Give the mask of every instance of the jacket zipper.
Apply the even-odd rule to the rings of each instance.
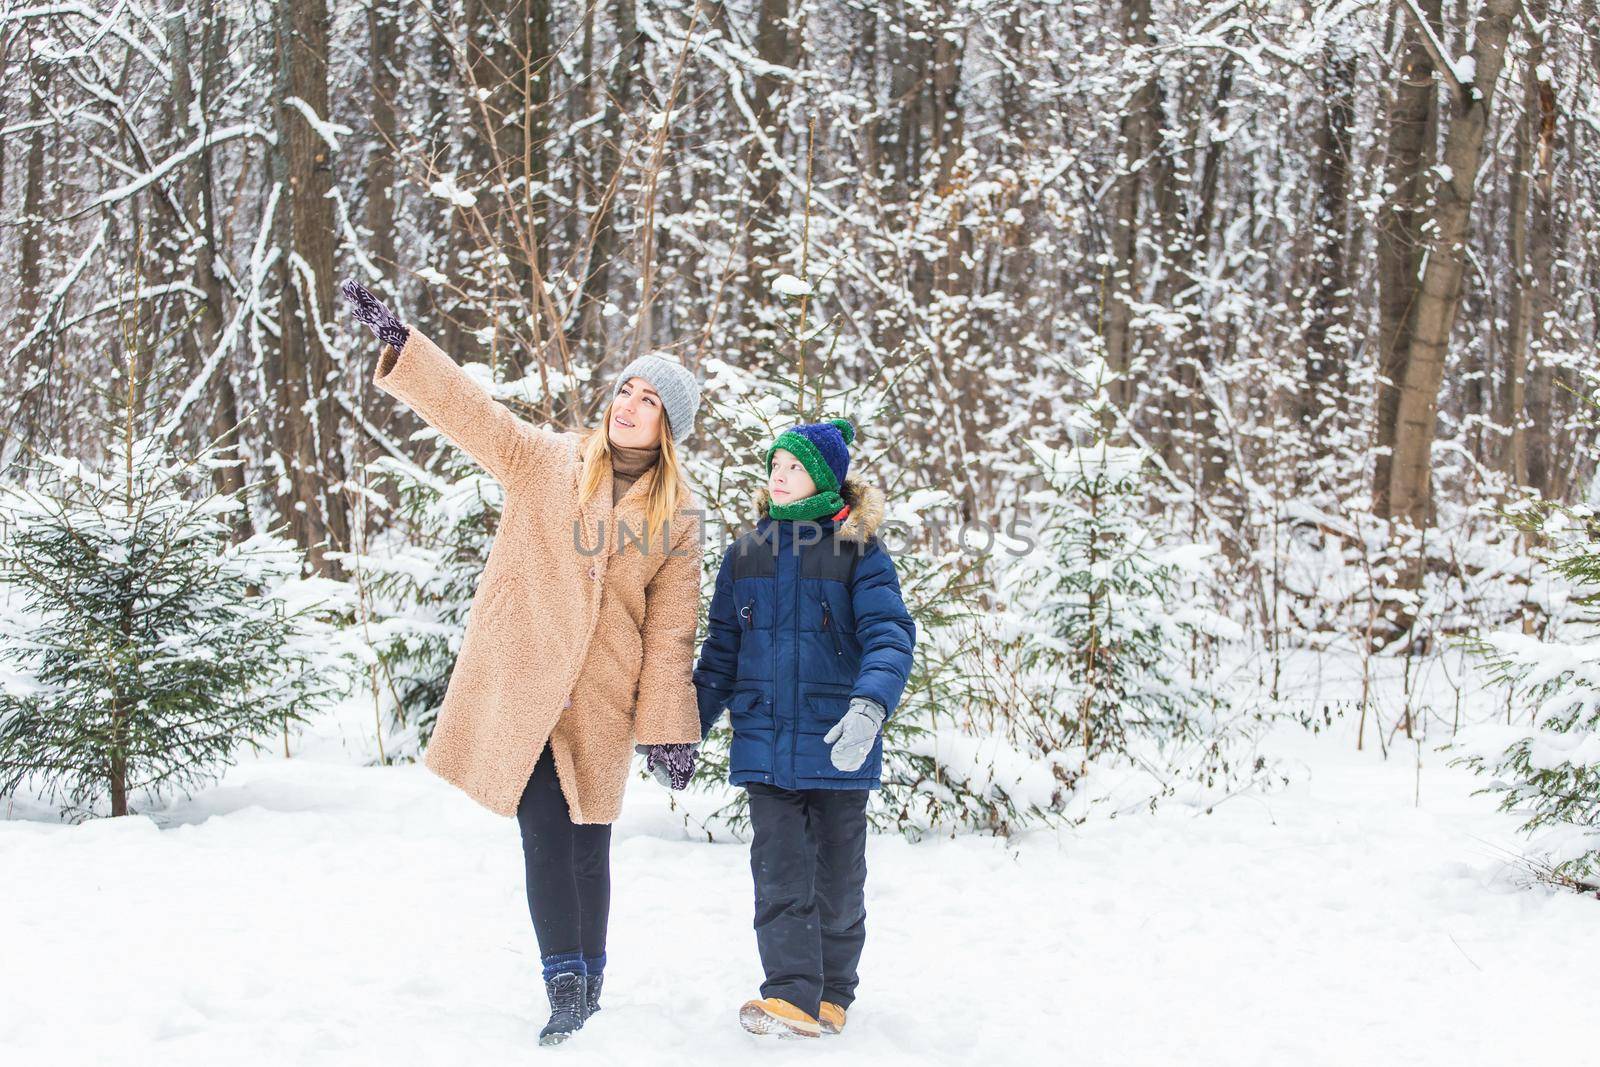
[[[823,628],[830,633],[837,656],[843,656],[843,651],[841,641],[837,630],[832,624],[830,608],[828,603],[824,600],[823,607]]]
[[[748,630],[753,628],[753,615],[754,599],[751,599],[744,608],[740,611],[741,625],[741,629]]]
[[[799,705],[801,700],[798,657],[801,635],[801,614],[798,601],[800,560],[799,553],[794,551],[791,543],[791,556],[794,566],[792,573],[791,586],[794,598],[791,614],[793,621],[793,658],[795,659],[793,693],[791,704],[790,735],[791,740],[788,765],[791,779],[798,786],[796,767],[798,752],[798,725],[801,713]]]

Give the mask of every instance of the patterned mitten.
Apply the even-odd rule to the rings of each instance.
[[[380,340],[398,349],[403,347],[408,337],[409,328],[396,317],[368,290],[353,279],[346,279],[341,285],[341,291],[351,306],[350,311],[356,319],[367,324]]]
[[[681,791],[687,786],[694,773],[698,744],[682,743],[667,744],[636,745],[635,750],[646,757],[647,769],[663,787]]]

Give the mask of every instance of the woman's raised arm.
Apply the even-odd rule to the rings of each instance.
[[[348,279],[341,287],[357,319],[368,324],[384,343],[373,376],[374,384],[406,403],[426,422],[466,452],[502,484],[525,479],[543,470],[554,470],[568,454],[569,446],[563,435],[521,419],[413,325],[403,324],[360,284]]]

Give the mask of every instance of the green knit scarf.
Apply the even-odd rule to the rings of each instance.
[[[833,515],[846,505],[838,491],[829,490],[817,493],[789,504],[779,504],[769,501],[768,510],[769,516],[777,520],[813,520]]]

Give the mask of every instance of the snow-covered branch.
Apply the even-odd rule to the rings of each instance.
[[[209,131],[199,136],[189,145],[165,159],[154,168],[133,181],[109,190],[90,200],[85,206],[87,210],[126,199],[158,181],[189,160],[208,148],[242,137],[256,137],[268,143],[275,143],[276,137],[273,133],[254,123],[241,123],[220,129]]]

